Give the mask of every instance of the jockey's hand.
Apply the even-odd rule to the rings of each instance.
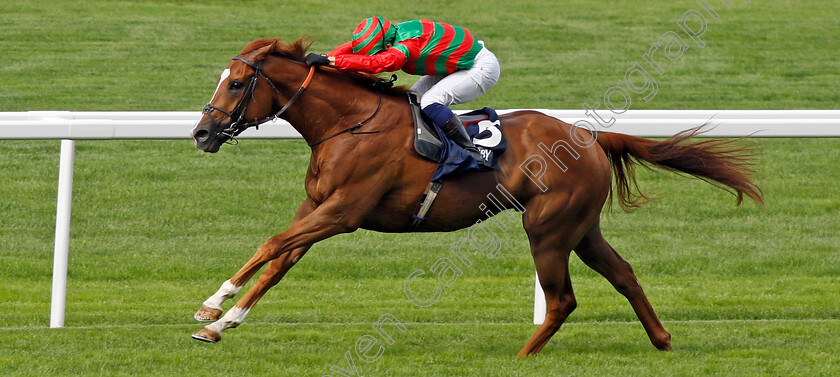
[[[318,54],[314,53],[309,53],[305,59],[306,64],[310,66],[329,66],[331,62],[330,62],[329,58],[325,55]]]

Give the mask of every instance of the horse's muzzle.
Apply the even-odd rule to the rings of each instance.
[[[215,153],[219,150],[222,143],[219,139],[208,130],[204,129],[194,131],[192,136],[194,140],[196,147],[206,152]]]
[[[223,137],[219,137],[217,133],[214,129],[213,122],[208,122],[202,119],[191,132],[191,137],[193,138],[196,147],[206,152],[217,153],[224,141]]]
[[[202,144],[207,142],[210,138],[210,133],[209,131],[205,129],[195,131],[193,137],[197,144]]]

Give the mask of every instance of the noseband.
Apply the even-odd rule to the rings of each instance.
[[[311,66],[308,75],[298,90],[280,110],[269,116],[260,120],[256,120],[249,122],[244,118],[247,111],[248,102],[253,99],[254,91],[258,82],[260,77],[264,78],[278,96],[280,93],[274,83],[263,73],[262,69],[263,61],[256,63],[252,63],[238,56],[231,59],[240,61],[253,68],[255,72],[250,81],[246,89],[244,94],[233,110],[229,112],[225,110],[208,103],[204,108],[202,112],[209,115],[214,110],[219,111],[231,119],[232,123],[226,128],[217,133],[215,137],[226,136],[226,143],[230,141],[236,142],[235,137],[251,127],[257,127],[261,124],[278,118],[282,114],[296,101],[308,86],[314,74],[315,66]]]

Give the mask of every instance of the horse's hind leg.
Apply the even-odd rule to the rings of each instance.
[[[570,251],[561,252],[555,249],[540,249],[535,251],[532,244],[532,251],[536,252],[534,259],[540,283],[545,293],[546,305],[546,315],[545,320],[517,355],[517,358],[532,354],[537,354],[558,330],[566,319],[576,307],[576,303],[569,275],[568,266]]]
[[[546,344],[576,307],[576,302],[571,283],[568,267],[569,257],[573,247],[580,239],[587,228],[576,222],[569,221],[561,217],[549,215],[544,211],[540,212],[536,208],[549,208],[545,202],[529,203],[529,207],[523,217],[523,224],[528,234],[532,253],[541,286],[545,293],[546,303],[546,319],[516,356],[520,357],[530,354],[537,354]],[[558,208],[557,213],[565,213]]]
[[[629,263],[623,260],[607,242],[602,235],[598,224],[595,224],[575,248],[575,252],[585,264],[602,275],[613,285],[616,290],[627,298],[647,333],[653,345],[660,350],[671,351],[671,336],[665,329],[648,300]]]

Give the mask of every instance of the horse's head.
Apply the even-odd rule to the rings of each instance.
[[[306,51],[312,44],[308,37],[304,36],[289,44],[282,43],[279,39],[258,39],[249,44],[232,60],[219,79],[215,91],[191,133],[197,147],[207,152],[215,153],[224,144],[248,128],[281,116],[294,126],[302,121],[306,101],[296,101],[312,81],[316,66],[308,67],[305,62]],[[321,96],[315,103],[328,103],[341,102],[340,110],[331,105],[319,108],[305,107],[313,117],[306,117],[306,129],[296,128],[311,143],[315,143],[333,128],[343,115],[339,110],[355,114],[369,111],[370,103],[378,103],[381,107],[383,92],[390,93],[404,101],[407,88],[391,88],[392,81],[384,81],[373,75],[327,69],[322,71],[331,79],[328,83],[313,84],[312,93]],[[325,118],[327,112],[333,118]],[[291,118],[297,118],[298,122],[293,122]],[[294,110],[286,112],[291,106]],[[313,106],[311,100],[307,106]],[[373,115],[379,112],[377,107]]]
[[[275,39],[259,39],[246,46],[238,56],[232,59],[229,65],[222,73],[210,102],[205,106],[202,116],[192,131],[192,136],[198,148],[211,153],[217,152],[222,144],[231,139],[246,129],[266,120],[273,113],[276,106],[275,95],[279,90],[261,69],[266,56],[276,49],[279,41]]]

